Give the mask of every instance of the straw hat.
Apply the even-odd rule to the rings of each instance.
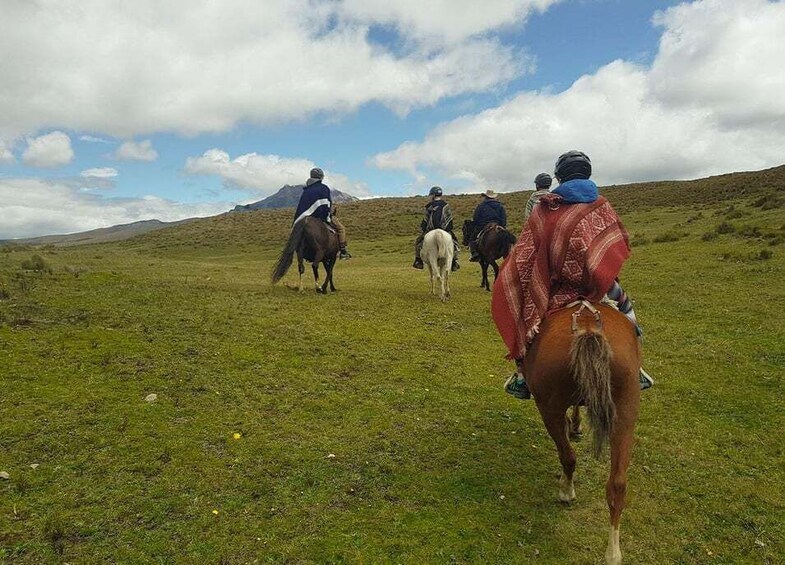
[[[497,194],[494,190],[490,189],[487,189],[483,195],[488,198],[492,199],[496,199],[497,198]]]

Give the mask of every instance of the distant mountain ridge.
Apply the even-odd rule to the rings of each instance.
[[[6,244],[33,245],[48,245],[67,246],[100,243],[125,240],[135,236],[164,228],[197,220],[199,218],[190,218],[171,222],[164,222],[157,219],[139,221],[70,234],[51,235],[14,240],[0,240],[0,245]]]
[[[292,207],[297,207],[304,185],[285,185],[274,194],[259,201],[245,205],[237,205],[231,212],[239,212],[263,209],[272,209]],[[351,202],[356,201],[359,199],[331,187],[330,191],[333,202]]]

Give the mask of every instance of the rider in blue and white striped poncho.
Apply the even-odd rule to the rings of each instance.
[[[352,258],[346,247],[346,228],[332,214],[332,200],[329,187],[323,182],[324,172],[319,168],[313,168],[310,172],[310,177],[303,188],[303,192],[300,198],[294,217],[293,225],[304,218],[310,216],[315,217],[331,225],[336,230],[339,242],[341,260]]]

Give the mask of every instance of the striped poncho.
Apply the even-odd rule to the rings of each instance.
[[[630,253],[628,234],[609,202],[602,195],[588,203],[566,203],[563,198],[555,194],[544,195],[533,211],[518,240],[502,266],[493,288],[492,313],[497,328],[509,350],[508,359],[522,359],[547,313],[563,307],[581,297],[597,301],[607,292]]]

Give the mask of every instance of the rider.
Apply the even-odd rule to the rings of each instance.
[[[530,196],[525,206],[524,217],[525,222],[531,214],[534,206],[540,199],[541,197],[549,192],[552,182],[552,177],[547,173],[540,173],[534,178],[535,186],[535,191]]]
[[[507,226],[507,215],[504,206],[498,201],[496,192],[489,188],[483,195],[483,198],[474,211],[473,218],[474,227],[476,236],[470,239],[469,247],[471,254],[470,261],[475,262],[479,260],[478,241],[481,233],[489,224],[494,223],[504,228]]]
[[[319,168],[313,168],[310,172],[310,177],[306,182],[295,213],[293,225],[305,217],[310,216],[316,217],[334,227],[338,237],[340,252],[339,259],[350,259],[351,257],[346,247],[346,232],[345,228],[332,213],[333,212],[331,195],[329,187],[323,182],[324,172]]]
[[[460,268],[457,257],[459,248],[457,239],[453,231],[453,219],[452,212],[446,201],[442,199],[443,192],[442,188],[434,185],[429,192],[430,199],[425,208],[425,214],[420,226],[422,231],[416,240],[415,245],[415,259],[412,267],[419,269],[423,269],[424,265],[420,255],[425,234],[434,229],[441,229],[448,232],[452,237],[455,249],[451,270],[456,271]]]
[[[630,254],[628,233],[608,201],[598,193],[597,185],[589,179],[592,171],[590,157],[579,151],[569,151],[558,158],[555,167],[555,176],[559,184],[551,193],[542,195],[538,206],[534,206],[533,211],[508,259],[502,267],[492,297],[492,312],[495,323],[509,350],[509,358],[517,360],[517,369],[505,384],[505,391],[519,398],[531,398],[522,372],[523,358],[547,313],[566,306],[581,297],[597,301],[605,295],[618,303],[619,310],[626,315],[640,336],[640,332],[631,302],[622,289],[617,278],[624,262]],[[641,389],[648,388],[654,383],[648,375],[641,369]]]

